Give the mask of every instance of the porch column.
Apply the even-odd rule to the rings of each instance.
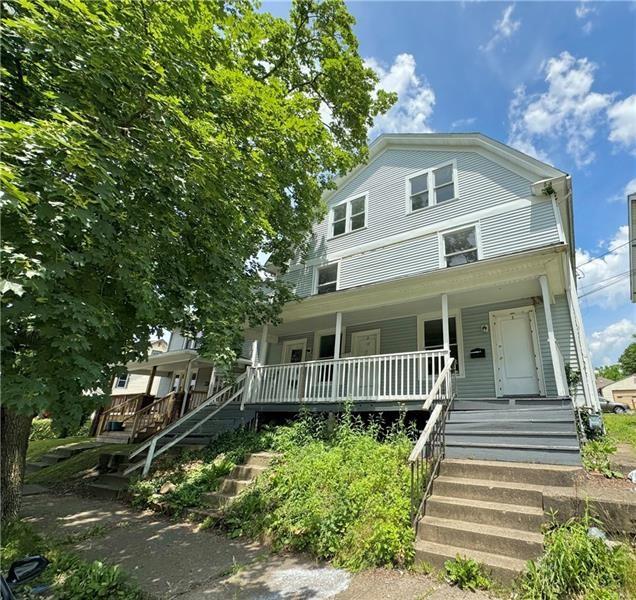
[[[251,367],[255,367],[258,361],[258,344],[257,340],[253,340],[252,342],[251,357]]]
[[[548,339],[548,343],[550,351],[552,364],[555,377],[557,392],[558,396],[568,396],[569,392],[565,372],[565,367],[563,362],[563,358],[557,345],[552,318],[550,302],[550,294],[548,280],[545,275],[540,275],[539,280],[542,294]]]
[[[147,385],[145,395],[150,395],[151,393],[152,387],[156,373],[157,369],[157,368],[156,364],[152,369]]]
[[[442,307],[442,322],[443,344],[443,349],[446,353],[450,351],[450,340],[449,327],[448,304],[448,295],[443,293],[441,297]]]
[[[259,354],[258,361],[260,365],[264,365],[266,360],[267,351],[267,347],[268,341],[267,343],[268,331],[268,325],[266,322],[263,326],[261,335],[260,344],[260,349]]]
[[[188,400],[190,393],[190,388],[192,368],[192,363],[194,359],[192,359],[188,362],[187,366],[183,385],[184,393],[180,415],[181,418],[185,413],[186,408]]]
[[[342,312],[336,312],[336,320],[334,342],[334,361],[340,358],[341,339],[342,327]],[[332,399],[337,401],[338,395],[338,384],[340,372],[339,365],[336,363],[333,367],[332,380]]]

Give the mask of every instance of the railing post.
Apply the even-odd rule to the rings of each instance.
[[[142,473],[142,476],[145,477],[148,475],[154,457],[156,446],[157,439],[155,437],[151,443],[148,452],[144,465]]]

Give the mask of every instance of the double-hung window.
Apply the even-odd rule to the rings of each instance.
[[[130,374],[125,374],[123,375],[119,375],[116,380],[115,384],[115,388],[126,388],[128,383],[129,375]]]
[[[337,290],[338,266],[338,262],[324,267],[319,267],[318,270],[317,293],[322,294],[332,292]]]
[[[347,200],[335,206],[331,210],[331,238],[366,227],[367,195],[364,194]]]
[[[411,212],[419,210],[426,207],[442,203],[457,197],[457,188],[454,162],[417,173],[407,179],[408,211]]]
[[[443,349],[443,326],[442,319],[432,319],[423,321],[423,332],[424,350],[439,350]],[[452,370],[460,372],[460,354],[459,350],[457,320],[456,317],[452,316],[448,318],[449,328],[449,344],[451,357],[456,358]]]
[[[442,239],[443,265],[447,267],[462,265],[478,261],[478,255],[477,236],[476,227],[470,227],[449,232],[442,235]]]

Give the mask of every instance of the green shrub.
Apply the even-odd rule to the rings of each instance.
[[[58,437],[52,427],[52,420],[48,418],[33,418],[29,440],[44,440],[53,439]]]
[[[16,521],[2,525],[2,545],[0,549],[0,567],[5,573],[14,560],[30,555],[40,554],[45,556],[51,563],[35,583],[51,584],[51,597],[55,600],[92,600],[96,598],[117,598],[129,600],[141,600],[145,596],[136,585],[130,581],[118,567],[107,565],[99,561],[87,562],[65,549],[63,541],[43,537],[36,533],[30,524]]]
[[[452,585],[456,585],[461,589],[467,589],[473,591],[480,590],[486,590],[492,588],[492,581],[485,571],[484,566],[471,559],[457,555],[455,559],[446,561],[444,565],[444,579]]]
[[[612,439],[608,437],[603,437],[598,439],[589,441],[585,443],[582,449],[582,459],[584,467],[589,471],[599,472],[609,478],[617,477],[621,479],[622,473],[612,470],[610,458],[618,449]]]
[[[596,523],[587,513],[584,517],[570,520],[562,525],[553,524],[544,537],[544,554],[538,562],[530,561],[526,571],[521,578],[518,585],[520,598],[524,600],[559,600],[571,598],[584,598],[588,600],[605,600],[636,597],[636,558],[626,545],[610,546],[604,540],[597,537],[591,537],[588,533],[589,528]]]
[[[373,420],[367,425],[346,411],[336,422],[321,417],[306,415],[293,424],[276,430],[271,437],[271,446],[283,455],[272,468],[268,477],[263,477],[227,509],[223,522],[233,535],[264,536],[271,540],[275,548],[308,551],[320,558],[332,559],[335,565],[355,570],[376,566],[409,564],[412,560],[414,534],[410,521],[410,475],[406,460],[412,444],[401,425],[384,432],[379,421]]]

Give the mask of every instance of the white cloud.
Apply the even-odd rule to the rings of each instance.
[[[365,63],[377,73],[379,78],[378,88],[397,93],[398,99],[396,103],[386,114],[376,117],[370,136],[374,137],[380,133],[419,132],[428,132],[433,131],[428,123],[433,111],[435,103],[435,94],[432,88],[422,76],[416,73],[416,63],[414,57],[410,54],[404,53],[397,56],[393,64],[388,68],[373,58],[365,58]]]
[[[616,363],[619,357],[632,340],[632,336],[636,333],[636,321],[625,318],[614,323],[602,330],[595,331],[588,337],[588,342],[594,366],[602,366]]]
[[[578,278],[578,294],[583,305],[596,305],[606,309],[613,309],[629,301],[629,261],[628,226],[620,226],[611,240],[601,242],[596,250],[591,253],[582,249],[576,249],[576,259]],[[605,256],[592,261],[593,256],[599,256],[608,252]]]
[[[492,51],[498,44],[504,40],[511,38],[514,33],[518,30],[521,24],[520,20],[514,20],[512,15],[514,10],[514,3],[504,8],[501,18],[494,23],[494,33],[490,40],[484,45],[479,48],[486,52]]]
[[[595,156],[590,146],[598,127],[603,120],[604,112],[611,104],[613,98],[612,94],[600,94],[592,90],[596,65],[585,58],[577,59],[567,52],[562,52],[559,56],[551,58],[543,63],[542,68],[548,88],[546,92],[539,94],[527,94],[523,86],[517,88],[509,110],[510,128],[509,143],[518,149],[541,158],[546,156],[546,152],[536,146],[540,140],[555,145],[566,139],[566,150],[574,159],[579,168],[589,164],[594,160]]]
[[[468,117],[470,118],[464,118],[458,119],[452,122],[451,124],[451,128],[454,129],[468,127],[474,124],[477,118],[473,117]]]
[[[609,198],[608,202],[626,202],[627,196],[631,194],[636,193],[636,178],[633,178],[626,184],[622,190],[613,197]]]
[[[575,10],[576,17],[580,20],[585,21],[582,26],[582,29],[585,34],[589,34],[592,30],[593,24],[591,17],[599,11],[597,9],[589,4],[588,0],[582,0],[577,6]]]
[[[636,149],[636,94],[617,102],[609,108],[607,112],[610,123],[610,129],[609,140],[621,146]]]

